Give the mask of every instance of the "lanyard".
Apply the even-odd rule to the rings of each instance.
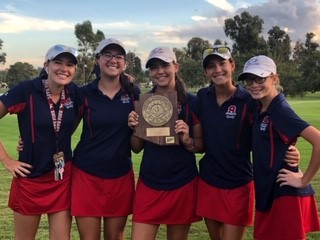
[[[60,130],[62,119],[64,107],[65,99],[65,90],[63,89],[61,93],[60,104],[57,117],[56,115],[54,107],[54,103],[52,99],[52,95],[49,88],[48,82],[47,80],[43,80],[43,82],[45,89],[46,95],[50,110],[53,124],[54,129],[56,138],[56,149],[58,153],[58,135]]]

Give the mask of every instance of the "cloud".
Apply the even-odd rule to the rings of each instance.
[[[203,21],[209,19],[207,17],[199,16],[192,16],[191,19],[195,21]]]
[[[170,44],[179,45],[184,42],[181,38],[180,36],[181,31],[180,31],[179,27],[175,27],[167,26],[161,30],[155,31],[152,33],[152,37],[158,42],[162,43],[163,44]]]
[[[225,0],[207,0],[207,2],[225,11],[230,12],[234,12],[235,10],[233,6]]]
[[[147,38],[143,39],[144,42],[149,42],[162,43],[166,45],[181,48],[186,46],[189,40],[190,40],[194,37],[199,37],[205,40],[209,40],[209,42],[214,43],[215,40],[219,39],[226,42],[226,38],[223,27],[225,16],[220,17],[216,17],[206,18],[205,17],[196,19],[193,24],[184,25],[168,26],[162,26],[157,28],[157,30],[153,31],[151,35]]]
[[[131,29],[137,27],[137,25],[128,21],[122,21],[120,22],[99,23],[95,23],[91,24],[94,25],[92,26],[98,29],[111,29],[124,30]]]
[[[0,12],[0,32],[3,33],[17,33],[25,31],[35,30],[42,31],[46,30],[51,31],[58,31],[64,29],[74,29],[74,23],[68,22],[61,20],[48,20],[37,18],[19,15],[13,13],[7,12]]]
[[[297,41],[305,42],[305,37],[307,33],[312,32],[316,34],[315,41],[320,41],[320,7],[319,0],[310,0],[306,1],[296,0],[271,0],[258,4],[249,4],[244,1],[238,1],[236,5],[241,6],[236,12],[232,12],[230,7],[226,7],[230,4],[225,1],[206,0],[215,7],[219,7],[221,10],[217,12],[209,9],[206,11],[205,16],[193,16],[192,19],[196,23],[188,28],[182,28],[179,35],[198,36],[211,41],[218,39],[229,42],[232,41],[226,37],[223,28],[225,19],[229,18],[233,19],[235,15],[238,15],[247,10],[252,15],[257,15],[264,21],[263,28],[263,34],[266,40],[268,36],[267,32],[275,26],[278,26],[287,32],[293,43]]]
[[[292,41],[296,41],[299,40],[305,42],[305,37],[308,32],[313,32],[317,35],[315,40],[320,40],[320,29],[319,25],[320,19],[320,6],[318,0],[310,0],[306,1],[296,0],[271,0],[267,2],[259,5],[256,5],[238,9],[237,14],[247,10],[251,15],[257,15],[264,20],[263,29],[264,27],[264,36],[274,26],[278,26],[282,29],[286,29]]]
[[[17,11],[17,9],[13,6],[12,2],[11,4],[6,4],[4,5],[4,9],[1,9],[0,12],[12,13],[16,13]]]

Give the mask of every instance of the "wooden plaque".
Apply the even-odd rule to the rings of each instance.
[[[160,94],[149,93],[141,94],[139,101],[135,103],[135,110],[139,115],[139,125],[135,129],[134,135],[145,140],[161,145],[175,145],[179,144],[179,140],[178,135],[174,132],[175,126],[175,122],[178,118],[177,105],[177,96],[176,92],[158,93]]]

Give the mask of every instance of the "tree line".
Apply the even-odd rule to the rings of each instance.
[[[227,38],[231,40],[233,46],[229,46],[232,50],[233,57],[236,63],[236,77],[240,73],[246,60],[255,55],[264,54],[269,56],[274,59],[278,67],[281,83],[284,88],[284,94],[292,96],[302,96],[307,92],[315,92],[320,90],[320,53],[319,44],[314,41],[315,37],[314,32],[306,33],[304,42],[298,41],[293,43],[288,34],[278,26],[273,26],[267,33],[267,39],[264,38],[262,34],[264,20],[257,15],[251,15],[249,12],[245,11],[240,14],[225,20],[223,28]],[[199,37],[194,37],[188,41],[186,48],[174,48],[180,67],[180,76],[186,83],[190,87],[198,87],[203,86],[206,82],[202,67],[202,50],[214,44],[228,44],[216,38],[213,42]],[[79,52],[77,74],[75,80],[80,85],[85,84],[94,79],[92,72],[95,56],[94,51],[100,41],[105,38],[104,32],[98,30],[94,33],[91,22],[88,20],[81,23],[76,24],[74,32],[77,42]],[[20,81],[33,78],[39,73],[39,69],[34,69],[34,67],[28,63],[17,62],[9,67],[6,73],[0,73],[0,82],[6,82],[9,87]],[[144,71],[141,65],[141,59],[133,52],[129,51],[127,55],[127,65],[126,72],[132,75],[141,83],[147,83],[151,80],[148,77],[148,70]],[[5,63],[6,53],[0,53],[0,63]],[[0,51],[4,43],[0,38]]]

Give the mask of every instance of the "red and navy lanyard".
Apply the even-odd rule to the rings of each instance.
[[[61,125],[64,107],[65,99],[65,90],[63,89],[61,93],[59,111],[58,109],[58,113],[57,117],[55,111],[54,107],[54,103],[52,99],[52,95],[50,91],[48,82],[47,80],[43,80],[43,82],[45,89],[47,99],[49,106],[49,107],[51,114],[53,125],[55,133],[56,141],[56,149],[57,153],[59,151],[58,146],[58,137]]]

